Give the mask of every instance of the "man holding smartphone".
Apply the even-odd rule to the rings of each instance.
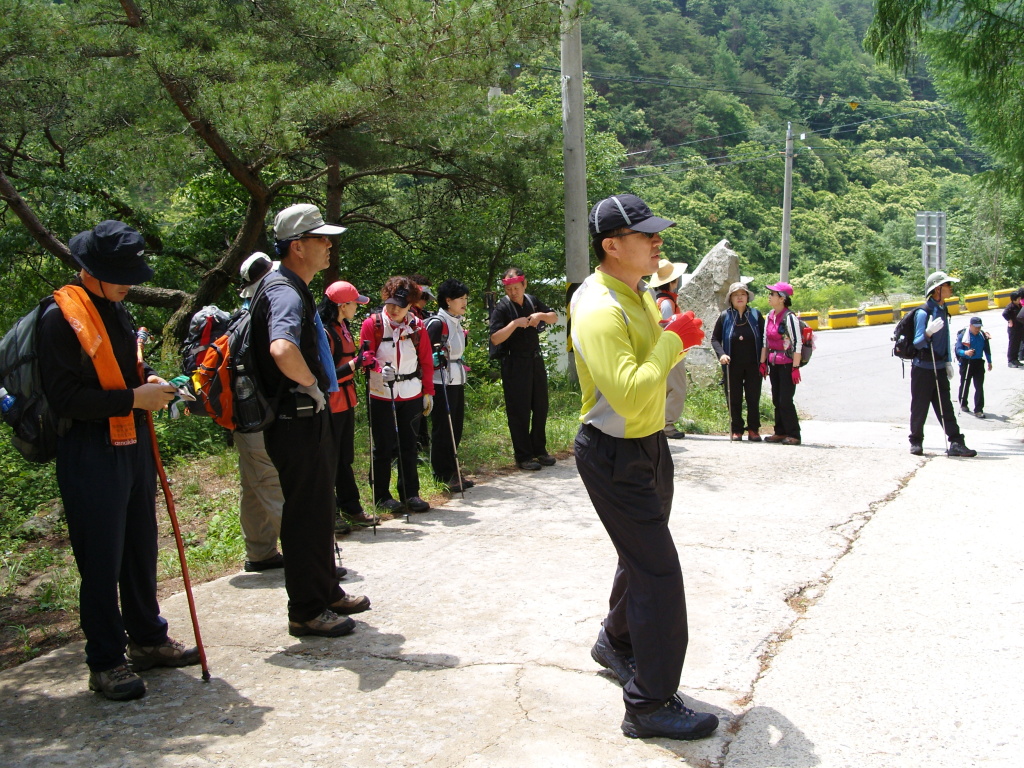
[[[327,338],[315,309],[315,303],[307,284],[328,265],[332,243],[329,237],[343,233],[345,228],[325,224],[317,207],[301,203],[282,210],[274,220],[275,248],[281,261],[279,270],[264,277],[263,298],[252,305],[252,342],[260,386],[276,403],[276,418],[264,432],[266,449],[278,472],[284,496],[280,535],[285,562],[285,583],[288,596],[289,632],[294,636],[312,635],[334,637],[350,633],[356,624],[346,615],[368,610],[370,601],[364,596],[347,596],[337,583],[334,556],[334,483],[337,463],[325,393],[339,389]]]

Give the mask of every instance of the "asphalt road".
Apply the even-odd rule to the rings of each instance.
[[[817,344],[813,359],[803,371],[803,382],[798,388],[796,401],[800,415],[817,420],[841,422],[877,422],[907,425],[909,418],[909,364],[904,368],[903,362],[891,356],[893,324],[886,325],[822,331],[816,334]],[[1014,403],[1021,400],[1024,383],[1024,369],[1009,369],[1006,364],[1007,330],[999,308],[981,313],[985,330],[992,334],[993,370],[986,375],[985,386],[987,419],[979,421],[970,414],[957,413],[961,426],[973,429],[998,429],[1005,426],[1019,406]],[[951,319],[953,333],[966,326],[971,315],[960,315]],[[928,424],[938,423],[931,415]]]

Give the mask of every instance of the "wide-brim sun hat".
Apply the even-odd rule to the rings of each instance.
[[[934,290],[943,284],[950,283],[950,284],[960,282],[960,279],[949,276],[946,272],[941,271],[937,271],[930,274],[926,281],[924,294],[927,298]]]
[[[734,282],[729,287],[727,297],[730,301],[733,294],[741,290],[746,292],[748,299],[748,301],[753,300],[754,296],[753,292],[749,288],[747,284],[743,282]]]
[[[140,233],[124,223],[112,220],[102,221],[92,229],[75,235],[69,242],[69,249],[74,260],[90,275],[100,281],[120,285],[137,285],[149,281],[155,273],[145,260],[145,241]]]
[[[791,284],[781,281],[766,287],[766,291],[773,291],[791,297],[793,296],[794,290]]]
[[[685,272],[688,266],[686,263],[673,263],[663,258],[660,259],[657,272],[653,274],[648,282],[649,287],[656,288],[668,284],[681,277]]]

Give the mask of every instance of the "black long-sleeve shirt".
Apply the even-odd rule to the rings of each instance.
[[[94,365],[85,353],[77,336],[56,303],[47,308],[40,322],[38,340],[39,362],[43,388],[52,409],[60,417],[82,420],[98,420],[127,415],[131,412],[134,399],[133,389],[141,384],[137,368],[136,336],[129,313],[119,302],[112,302],[89,292],[90,296],[103,322],[127,389],[105,391],[101,386]],[[146,378],[154,372],[146,365],[145,372]]]

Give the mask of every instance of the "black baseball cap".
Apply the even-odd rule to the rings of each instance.
[[[655,233],[676,225],[673,221],[654,216],[647,204],[637,196],[630,194],[623,194],[609,197],[597,203],[592,209],[589,216],[589,231],[592,236],[625,227],[638,232]]]

